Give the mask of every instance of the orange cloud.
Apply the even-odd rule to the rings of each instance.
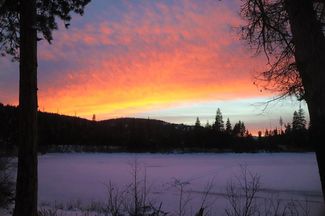
[[[240,21],[235,12],[227,7],[226,3],[209,1],[203,3],[187,0],[183,0],[171,5],[164,1],[145,2],[138,4],[131,2],[124,2],[124,10],[117,21],[110,19],[109,14],[99,14],[97,20],[84,18],[84,25],[55,33],[54,45],[41,44],[39,57],[41,62],[40,71],[40,108],[49,111],[70,114],[76,113],[81,116],[90,117],[94,112],[98,116],[124,116],[161,107],[174,105],[186,101],[244,98],[252,97],[259,94],[258,90],[252,85],[251,73],[262,70],[265,66],[260,59],[251,58],[249,53],[238,40],[238,36],[231,30],[231,26],[238,26]]]

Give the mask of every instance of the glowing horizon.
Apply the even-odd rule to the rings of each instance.
[[[62,27],[54,33],[54,40],[52,46],[43,41],[39,42],[39,109],[51,112],[84,117],[90,119],[94,113],[100,119],[128,116],[142,117],[153,116],[159,119],[176,118],[172,122],[183,123],[182,117],[183,108],[194,117],[204,115],[208,120],[219,106],[230,104],[237,109],[237,116],[248,116],[245,121],[251,131],[258,127],[264,128],[271,124],[258,116],[259,110],[254,115],[252,109],[243,108],[253,101],[266,100],[273,94],[260,91],[253,83],[253,75],[266,68],[266,60],[262,57],[253,56],[253,52],[240,40],[236,29],[242,21],[238,15],[240,0],[234,0],[223,2],[209,0],[202,2],[191,0],[142,1],[138,2],[124,1],[109,1],[93,0],[86,9],[84,17],[73,16],[72,25],[68,31]],[[0,103],[17,104],[18,98],[18,70],[17,63],[11,63],[7,58],[1,58]],[[291,106],[283,111],[275,112],[269,119],[276,119],[280,116],[289,119],[289,113],[296,108]],[[201,109],[207,104],[216,104],[210,107],[207,115]],[[166,116],[170,110],[174,110],[174,115]],[[178,110],[180,118],[176,120]],[[226,115],[231,118],[232,114]]]

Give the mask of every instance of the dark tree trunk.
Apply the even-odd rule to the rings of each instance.
[[[16,190],[16,198],[15,203],[14,216],[37,216],[37,133],[37,51],[37,32],[35,27],[36,15],[36,0],[24,0],[20,2],[20,69],[19,104],[19,143],[18,164],[18,168]]]
[[[325,38],[320,23],[317,19],[313,6],[312,1],[308,0],[286,0],[286,5],[295,47],[295,59],[297,63],[299,72],[305,89],[306,97],[306,101],[308,106],[311,122],[311,127],[312,141],[315,147],[324,200],[325,190],[325,151],[321,150],[321,145],[323,141],[325,133]]]

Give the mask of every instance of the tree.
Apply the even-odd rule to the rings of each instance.
[[[280,134],[283,134],[283,129],[282,129],[284,122],[283,124],[283,120],[281,116],[279,120],[280,130]]]
[[[278,129],[277,128],[273,130],[273,136],[277,136],[278,134]]]
[[[300,122],[299,121],[301,129],[305,130],[306,128],[307,123],[304,110],[300,107],[298,111],[298,114]]]
[[[284,125],[285,127],[285,134],[287,134],[291,133],[292,129],[290,124],[288,123]]]
[[[297,111],[294,111],[293,115],[292,126],[293,130],[298,130],[299,124],[299,119]]]
[[[92,119],[92,121],[96,121],[96,116],[97,115],[93,114]]]
[[[269,132],[266,128],[265,133],[265,135],[263,136],[268,137],[269,136]]]
[[[226,125],[226,132],[227,134],[231,134],[232,132],[232,126],[230,122],[229,118],[227,118]]]
[[[295,111],[294,111],[293,115],[292,126],[292,130],[295,131],[301,131],[306,129],[306,121],[303,109],[300,108],[298,111],[299,112]]]
[[[195,126],[195,128],[200,128],[201,126],[201,124],[198,116],[196,119]]]
[[[54,0],[2,0],[0,4],[0,50],[2,55],[10,55],[14,61],[19,61],[19,71],[20,75],[19,88],[19,141],[18,164],[14,216],[26,215],[27,216],[37,216],[37,111],[38,107],[37,92],[37,41],[43,38],[50,42],[52,41],[52,31],[57,29],[56,17],[64,21],[66,27],[68,27],[71,19],[70,11],[82,14],[85,6],[91,0],[64,0],[60,1]]]
[[[210,125],[209,121],[207,121],[205,127],[207,129],[211,129],[211,125]]]
[[[321,144],[322,136],[325,132],[324,123],[325,125],[325,75],[324,71],[325,67],[325,38],[324,34],[325,10],[325,4],[323,0],[276,0],[272,1],[258,0],[244,0],[241,9],[241,14],[248,24],[242,27],[242,36],[259,53],[264,52],[268,59],[269,65],[269,70],[263,72],[258,76],[259,80],[266,81],[264,88],[279,92],[281,97],[289,95],[295,95],[300,100],[306,100],[310,116],[312,141],[315,147],[320,176],[322,185],[323,194],[325,194],[325,152],[321,150]]]
[[[262,131],[258,131],[258,135],[259,141],[261,139],[262,135]]]
[[[241,121],[237,121],[239,122],[235,124],[233,128],[233,133],[235,136],[242,137],[245,135],[246,129],[244,124],[245,123]]]
[[[221,112],[219,107],[216,112],[215,122],[213,126],[215,131],[218,132],[223,132],[224,130],[224,125],[222,113]]]

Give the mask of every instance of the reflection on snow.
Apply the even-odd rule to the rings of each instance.
[[[150,190],[151,199],[163,204],[163,209],[172,212],[177,208],[178,188],[172,186],[175,180],[187,183],[184,187],[187,194],[191,194],[191,206],[196,210],[207,184],[212,181],[213,186],[209,194],[215,201],[212,207],[214,212],[222,214],[227,203],[224,198],[227,182],[240,172],[240,165],[245,165],[252,173],[258,173],[261,177],[262,189],[258,197],[268,197],[272,196],[286,200],[307,200],[311,202],[315,211],[321,207],[322,199],[321,187],[318,173],[317,162],[313,153],[280,153],[238,154],[143,154],[117,153],[111,154],[97,153],[66,153],[62,154],[48,154],[39,157],[39,197],[40,203],[66,203],[75,200],[84,203],[99,200],[105,200],[107,195],[105,186],[109,181],[122,188],[132,183],[132,167],[136,160],[139,170],[138,175],[142,180],[145,174]]]

